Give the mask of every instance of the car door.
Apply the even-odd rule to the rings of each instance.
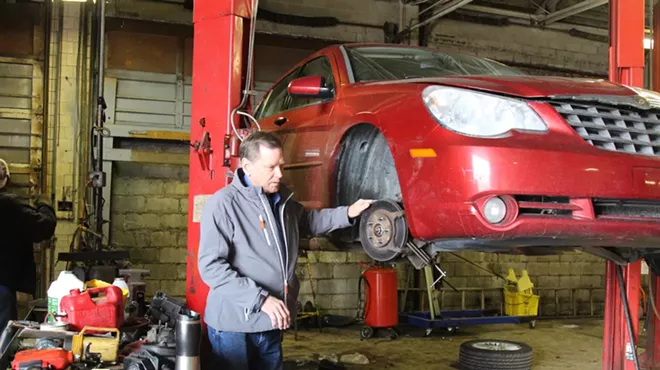
[[[292,163],[294,153],[292,144],[288,139],[287,132],[280,130],[280,126],[275,123],[278,119],[287,109],[291,98],[288,93],[287,89],[288,85],[300,72],[301,68],[297,68],[290,73],[273,86],[264,96],[256,108],[253,115],[257,120],[264,131],[275,132],[280,138],[284,147],[284,158],[287,163]]]
[[[293,96],[289,95],[286,109],[278,114],[274,122],[278,127],[278,132],[286,138],[288,155],[284,178],[285,183],[296,192],[296,199],[309,208],[319,208],[327,202],[328,192],[326,169],[327,164],[325,160],[328,141],[328,132],[332,127],[330,119],[336,93],[336,82],[332,61],[329,56],[323,55],[306,62],[296,77],[320,76],[324,78],[325,84],[332,92],[332,96],[328,98],[312,98]]]

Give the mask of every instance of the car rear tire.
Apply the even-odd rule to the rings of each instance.
[[[359,199],[390,200],[402,204],[401,191],[393,157],[384,135],[375,127],[369,124],[360,124],[350,129],[342,141],[338,157],[336,176],[336,197],[335,201],[337,206],[352,204]],[[355,226],[340,233],[341,241],[354,242],[359,239],[358,222]]]
[[[533,356],[532,348],[528,345],[523,343],[503,340],[474,340],[462,343],[459,352],[459,361],[461,370],[527,370],[532,368]]]

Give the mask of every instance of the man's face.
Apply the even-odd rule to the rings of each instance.
[[[260,145],[260,154],[259,158],[252,162],[246,159],[243,159],[243,169],[250,175],[249,178],[250,182],[255,186],[262,186],[265,193],[275,193],[279,190],[280,182],[282,175],[282,167],[284,161],[281,149],[270,149]]]

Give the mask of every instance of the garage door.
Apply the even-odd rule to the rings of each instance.
[[[42,15],[40,4],[0,4],[0,156],[8,162],[12,173],[12,184],[11,191],[27,198],[41,190],[42,167],[43,84],[41,55],[43,48],[43,33],[40,27]]]
[[[113,136],[156,137],[160,135],[152,131],[188,133],[190,125],[190,110],[192,83],[192,59],[184,57],[192,51],[192,35],[189,30],[178,28],[179,33],[160,34],[146,30],[129,22],[129,27],[110,28],[108,32],[108,61],[105,80],[104,93],[108,107],[106,123],[111,130]],[[115,20],[111,25],[122,21]]]

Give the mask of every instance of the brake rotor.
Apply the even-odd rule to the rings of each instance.
[[[381,262],[389,261],[400,255],[406,243],[408,234],[408,226],[403,209],[396,202],[388,200],[378,200],[370,205],[370,207],[362,214],[360,222],[360,240],[363,248],[370,257]]]

